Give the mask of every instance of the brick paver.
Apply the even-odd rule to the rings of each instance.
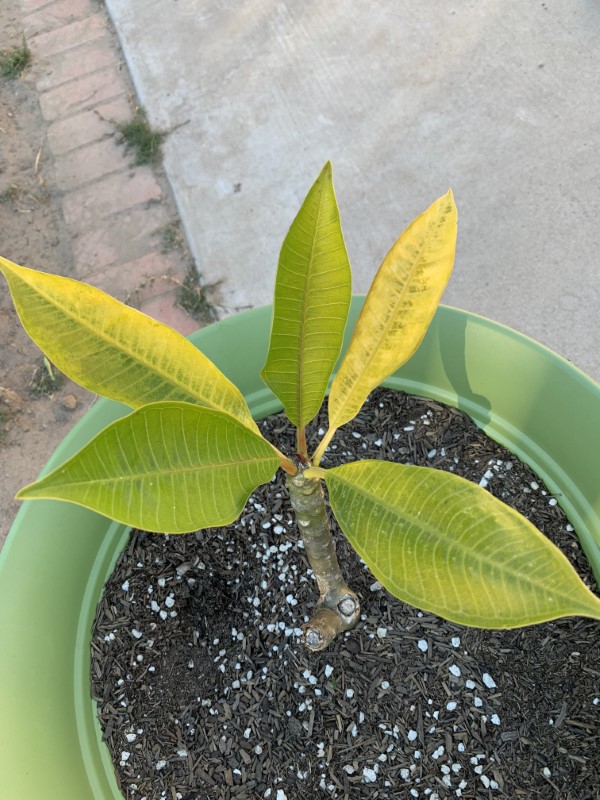
[[[28,43],[33,55],[37,59],[51,57],[71,48],[77,47],[106,35],[106,21],[104,15],[97,13],[83,19],[40,34],[29,39]]]
[[[64,190],[76,189],[90,181],[100,179],[110,173],[128,168],[130,161],[125,155],[122,148],[117,143],[114,137],[101,139],[57,157],[55,163],[56,180],[59,187]]]
[[[58,87],[68,82],[100,69],[114,67],[114,54],[103,38],[79,47],[75,47],[58,54],[50,59],[46,59],[47,66],[43,74],[38,75],[37,87],[41,92]]]
[[[68,116],[94,106],[101,102],[112,99],[122,93],[120,77],[117,69],[113,65],[68,82],[44,92],[40,97],[40,105],[45,119],[50,121]]]
[[[21,0],[21,5],[23,10],[25,14],[29,14],[33,12],[42,8],[42,7],[52,5],[48,0]]]
[[[97,5],[90,0],[59,0],[50,3],[46,0],[44,4],[36,3],[36,8],[24,18],[22,22],[25,35],[29,37],[37,34],[51,31],[64,25],[87,17],[97,11]],[[24,10],[29,10],[30,3],[23,3]]]
[[[74,116],[58,119],[49,125],[47,132],[47,137],[50,148],[54,155],[58,156],[87,144],[97,142],[110,137],[114,137],[115,128],[117,124],[125,122],[131,117],[131,104],[124,94],[107,103],[103,103]]]
[[[170,296],[182,277],[179,263],[176,257],[155,252],[144,255],[139,259],[102,270],[97,270],[86,277],[86,282],[103,289],[110,286],[110,294],[120,300],[137,307],[148,303],[148,301],[158,297]]]
[[[157,205],[147,208],[136,208],[118,215],[94,230],[84,233],[75,240],[73,248],[75,259],[76,276],[84,279],[92,272],[100,268],[141,258],[148,250],[160,248],[161,240],[160,232],[171,220],[171,216],[165,206]]]
[[[132,88],[107,16],[93,0],[21,0],[24,32],[33,57],[31,73],[36,82],[43,116],[47,122],[46,147],[53,159],[56,184],[62,193],[63,213],[73,239],[75,275],[150,314],[186,334],[197,328],[198,323],[176,304],[176,293],[190,265],[179,251],[167,254],[161,252],[161,230],[177,217],[173,200],[163,177],[148,167],[132,167],[132,160],[118,140],[117,125],[132,118],[135,108]]]
[[[198,328],[197,323],[180,307],[172,303],[169,295],[164,295],[152,299],[142,305],[141,310],[150,316],[163,322],[183,334],[188,335]]]
[[[80,189],[68,193],[64,198],[63,209],[65,219],[68,225],[79,230],[84,230],[106,224],[106,217],[125,211],[134,207],[161,201],[162,191],[151,169],[147,167],[139,167],[135,169],[113,173]]]

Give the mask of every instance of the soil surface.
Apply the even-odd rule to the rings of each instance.
[[[71,239],[63,218],[60,195],[55,186],[52,161],[44,149],[46,124],[42,118],[37,91],[26,70],[19,79],[0,78],[0,254],[18,263],[64,275],[72,275],[73,263]],[[0,547],[19,507],[13,497],[19,488],[35,479],[42,466],[76,420],[93,403],[93,396],[69,381],[55,383],[50,380],[39,349],[31,342],[21,327],[4,280],[0,279]],[[18,1],[3,0],[0,4],[0,50],[22,45],[23,38]]]
[[[299,642],[300,626],[308,619],[318,594],[290,513],[283,481],[275,481],[253,493],[239,522],[230,527],[171,537],[135,532],[117,564],[98,608],[92,643],[92,689],[123,795],[135,799],[223,800],[265,798],[272,800],[411,798],[503,798],[595,800],[600,796],[600,668],[598,662],[599,623],[578,617],[510,631],[481,631],[455,625],[406,605],[385,592],[340,535],[336,535],[342,568],[361,598],[363,615],[358,626],[321,653],[311,653]],[[485,436],[462,412],[414,397],[377,390],[351,426],[338,431],[323,466],[369,457],[448,469],[479,483],[527,516],[562,549],[589,586],[596,587],[572,527],[541,481],[511,454]],[[262,432],[285,452],[294,451],[293,431],[283,416],[262,421]]]

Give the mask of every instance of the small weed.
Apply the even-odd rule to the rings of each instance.
[[[24,40],[21,45],[0,51],[0,73],[3,77],[11,79],[18,78],[31,62],[31,53]]]
[[[10,205],[16,208],[20,211],[30,211],[38,205],[43,205],[47,204],[50,198],[50,194],[43,185],[38,188],[29,189],[11,183],[6,189],[0,191],[0,204]],[[27,206],[27,208],[21,208],[18,206]]]
[[[180,226],[178,221],[174,221],[159,230],[161,238],[161,252],[166,254],[175,250],[181,251],[183,249],[184,243],[183,237],[181,233]]]
[[[125,144],[126,151],[133,151],[135,155],[135,165],[154,164],[160,162],[160,146],[166,135],[163,131],[152,131],[146,118],[144,111],[140,109],[136,113],[133,119],[127,123],[118,125],[118,129],[121,135],[120,142]]]
[[[144,290],[152,288],[158,276],[146,276],[134,289],[128,292],[123,301],[125,305],[139,309],[140,305],[140,297]]]
[[[20,194],[19,187],[14,184],[12,184],[0,193],[0,203],[14,203],[18,198]]]
[[[194,268],[190,267],[183,282],[180,285],[177,300],[178,304],[194,318],[200,321],[213,320],[217,318],[215,308],[207,297],[207,292],[214,288],[218,284],[212,284],[208,286],[204,286],[200,285],[198,275]]]
[[[52,394],[55,391],[64,383],[65,376],[44,356],[36,363],[29,386],[29,396],[35,399]]]

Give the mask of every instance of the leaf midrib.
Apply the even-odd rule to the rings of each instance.
[[[311,249],[307,273],[307,279],[302,299],[302,313],[300,331],[300,345],[299,352],[298,371],[296,385],[296,391],[298,399],[298,412],[297,416],[299,424],[302,425],[304,400],[303,391],[304,381],[303,383],[305,352],[304,344],[305,338],[305,330],[307,326],[307,314],[308,298],[310,294],[309,288],[314,262],[314,255],[316,247],[317,232],[318,232],[325,192],[325,182],[321,189],[316,217],[315,230],[315,234],[312,238]]]
[[[209,464],[196,466],[159,469],[144,472],[128,473],[122,476],[113,477],[95,478],[83,480],[71,480],[67,486],[92,485],[110,483],[133,480],[150,477],[159,478],[165,476],[176,476],[208,470],[217,470],[223,468],[227,469],[248,464],[261,464],[270,462],[272,460],[277,462],[276,458],[268,456],[257,458],[246,458],[230,462],[221,462],[217,464]]]
[[[57,299],[46,292],[32,285],[20,276],[15,276],[28,288],[41,295],[48,304],[55,307],[66,316],[86,329],[96,337],[132,359],[170,384],[184,391],[189,397],[193,397],[204,405],[220,410],[225,407],[210,406],[192,390],[182,382],[174,379],[172,375],[166,371],[161,370],[149,360],[144,358],[137,352],[132,352],[123,348],[120,340],[115,337],[107,335],[104,330],[98,330],[86,319],[82,319]],[[143,313],[131,307],[129,310],[146,317]],[[229,381],[224,375],[223,379]],[[165,323],[157,323],[161,326]],[[115,300],[108,295],[111,300]],[[201,351],[197,351],[202,356]]]

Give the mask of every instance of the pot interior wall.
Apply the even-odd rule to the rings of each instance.
[[[40,500],[23,504],[0,557],[0,627],[3,643],[0,665],[1,704],[0,767],[6,797],[43,797],[47,800],[102,800],[120,797],[106,748],[100,743],[100,732],[89,697],[89,633],[102,586],[126,539],[126,528],[74,505]],[[445,402],[465,410],[486,432],[534,468],[556,496],[577,531],[597,577],[600,573],[600,488],[596,480],[595,454],[600,450],[600,388],[577,369],[542,346],[498,324],[443,306],[438,311],[418,353],[386,384]],[[190,338],[242,389],[257,419],[278,410],[280,405],[258,377],[266,356],[270,326],[270,309],[264,307],[202,329]],[[55,468],[110,422],[128,412],[124,406],[102,399],[75,427],[54,454],[43,472]],[[360,311],[362,297],[353,298],[348,336]],[[26,730],[29,725],[26,745],[14,732]]]

